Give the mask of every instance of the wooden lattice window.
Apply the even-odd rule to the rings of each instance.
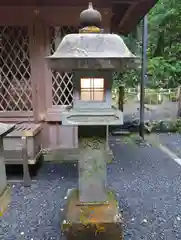
[[[54,71],[52,71],[52,104],[55,105],[71,105],[73,100],[73,85],[72,80],[73,74],[68,72],[59,73]],[[78,31],[78,27],[69,27],[65,26],[67,27],[52,27],[50,28],[51,48],[51,54],[53,54],[57,48],[60,43],[60,42],[65,35],[72,33],[77,33]]]
[[[0,26],[0,111],[32,111],[32,97],[31,78],[30,80],[31,74],[30,63],[29,44],[29,40],[28,27],[12,26]]]
[[[80,83],[80,90],[81,92],[80,96],[81,100],[86,101],[104,101],[104,79],[102,78],[81,78]]]

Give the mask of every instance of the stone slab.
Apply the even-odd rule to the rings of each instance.
[[[15,126],[15,124],[5,124],[0,122],[0,137],[4,137],[5,136],[11,132]]]
[[[79,191],[76,189],[69,189],[67,196],[68,196],[66,210],[64,214],[65,218],[62,225],[62,229],[67,239],[82,239],[81,237],[85,237],[83,239],[88,239],[92,236],[102,237],[104,239],[112,239],[119,240],[123,239],[122,236],[121,222],[118,219],[119,211],[118,204],[113,193],[107,189],[106,194],[107,194],[108,202],[107,204],[95,205],[80,205],[79,196]]]
[[[11,200],[11,190],[9,186],[8,186],[0,196],[0,217],[3,216],[6,211]]]

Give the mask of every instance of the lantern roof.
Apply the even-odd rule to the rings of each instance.
[[[101,15],[98,11],[94,9],[90,2],[88,9],[83,11],[80,15],[80,23],[83,28],[81,28],[79,34],[69,34],[64,37],[57,49],[55,53],[51,56],[47,57],[47,60],[50,68],[58,71],[63,70],[67,71],[81,69],[98,69],[123,70],[129,66],[133,67],[134,66],[130,63],[134,63],[136,56],[132,54],[120,36],[116,34],[111,34],[105,33],[100,29],[101,21]]]

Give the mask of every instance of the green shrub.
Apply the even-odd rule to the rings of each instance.
[[[171,96],[170,99],[172,102],[177,102],[177,97],[175,96]]]

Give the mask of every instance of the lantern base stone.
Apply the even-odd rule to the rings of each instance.
[[[89,203],[84,204],[79,202],[79,193],[78,189],[73,189],[68,191],[67,203],[64,214],[64,219],[62,225],[62,230],[66,239],[70,240],[72,239],[76,240],[77,239],[101,239],[108,240],[108,239],[121,240],[123,239],[122,226],[121,228],[122,220],[120,217],[118,204],[115,198],[114,193],[107,189],[107,197],[108,201],[105,203],[97,203],[93,204]]]
[[[11,190],[9,186],[8,185],[0,196],[0,217],[3,216],[7,209],[9,204],[10,204],[11,198]]]

